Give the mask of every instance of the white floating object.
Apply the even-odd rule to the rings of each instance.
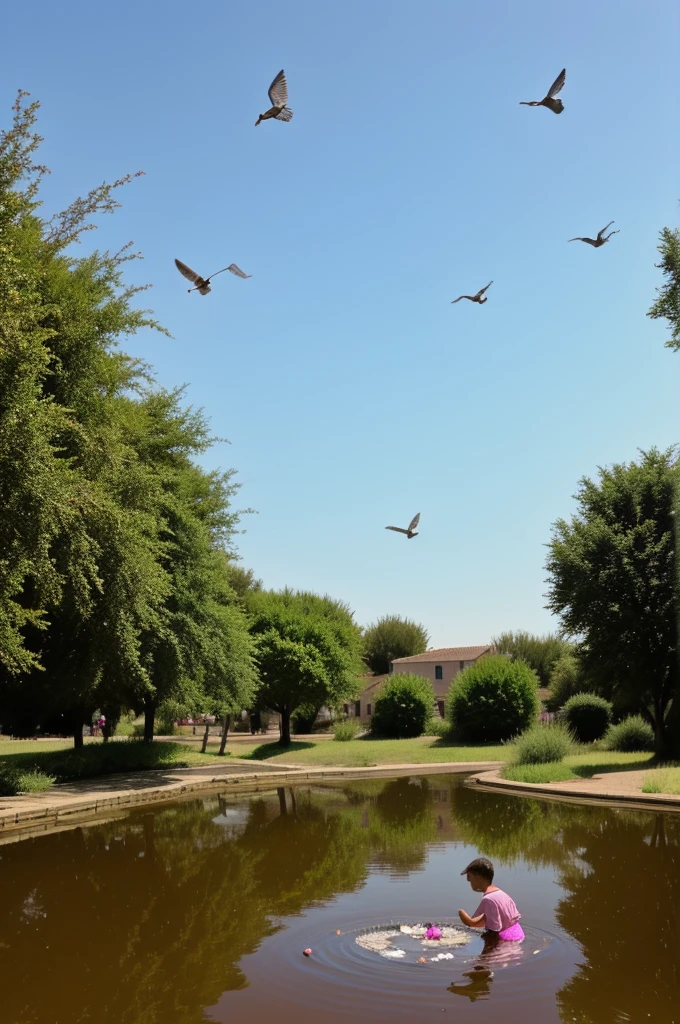
[[[389,958],[400,958],[406,955],[405,951],[400,949],[387,949],[380,951],[382,956]]]

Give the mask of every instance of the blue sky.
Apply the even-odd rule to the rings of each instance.
[[[239,542],[241,555],[267,586],[307,588],[347,600],[362,624],[390,612],[423,621],[435,646],[483,643],[503,628],[545,631],[557,625],[545,610],[545,547],[553,520],[571,514],[578,478],[645,448],[677,442],[679,357],[664,348],[664,326],[645,317],[661,278],[654,266],[659,228],[678,223],[680,139],[676,81],[680,10],[673,1],[576,3],[556,7],[525,0],[512,4],[389,0],[191,5],[124,0],[115,6],[67,2],[37,7],[30,19],[16,4],[4,13],[0,92],[7,122],[17,87],[41,102],[42,159],[53,169],[42,196],[50,213],[96,184],[142,167],[147,174],[123,191],[124,208],[85,240],[110,249],[133,238],[146,260],[130,267],[130,280],[154,284],[145,297],[174,337],[136,336],[126,347],[152,363],[163,386],[188,383],[188,400],[208,412],[215,433],[232,441],[215,447],[205,465],[237,468],[242,506],[257,508]],[[235,260],[253,279],[218,276],[210,296],[189,295],[172,262],[176,256],[207,274]],[[294,119],[253,125],[267,105],[267,86],[281,67],[286,70]],[[540,99],[565,65],[564,114],[520,106],[519,100]],[[595,233],[612,218],[621,233],[599,250],[566,239]],[[460,292],[475,292],[493,278],[487,305],[449,304]],[[420,510],[420,535],[410,542],[383,527],[406,524]]]

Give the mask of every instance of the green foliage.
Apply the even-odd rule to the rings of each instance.
[[[371,721],[371,731],[373,735],[394,738],[416,737],[422,735],[432,716],[435,699],[433,687],[429,680],[414,674],[394,674],[383,683],[375,699],[374,712]]]
[[[13,126],[0,136],[0,581],[0,691],[3,701],[3,723],[31,731],[44,722],[79,737],[94,708],[101,708],[113,725],[124,708],[144,709],[150,727],[156,706],[169,699],[197,711],[221,711],[251,703],[256,679],[247,621],[231,582],[232,545],[240,516],[230,506],[237,488],[231,472],[206,472],[195,462],[214,442],[203,414],[184,407],[182,389],[167,391],[155,385],[149,367],[121,351],[120,341],[147,328],[162,330],[146,310],[135,309],[134,300],[144,286],[124,285],[122,272],[139,254],[99,252],[77,258],[70,247],[95,226],[91,218],[117,208],[116,190],[137,175],[99,186],[47,222],[37,218],[39,184],[45,169],[35,165],[37,104],[27,105],[22,93],[15,104]]]
[[[521,660],[530,666],[536,673],[542,687],[548,687],[552,670],[558,660],[568,654],[572,650],[572,646],[566,641],[554,635],[539,636],[523,631],[503,633],[491,640],[498,654],[505,655],[513,661]]]
[[[585,693],[578,693],[568,700],[559,714],[578,742],[586,743],[598,740],[604,735],[612,720],[612,704],[598,695]]]
[[[457,675],[449,691],[446,702],[446,716],[452,730],[462,739],[478,742],[490,742],[508,739],[522,732],[533,723],[538,712],[538,701],[536,693],[538,679],[534,671],[522,661],[513,661],[501,655],[486,656]]]
[[[429,637],[424,627],[407,618],[396,616],[384,616],[365,629],[363,640],[364,644],[364,658],[374,675],[390,673],[391,662],[395,659],[417,655],[426,652]]]
[[[355,695],[361,670],[361,633],[348,607],[341,602],[308,593],[285,590],[280,592],[266,591],[250,591],[246,600],[256,647],[260,681],[259,701],[266,707],[280,714],[282,726],[281,745],[290,745],[290,719],[298,708],[333,706]]]
[[[666,346],[676,351],[680,350],[680,230],[664,227],[660,233],[660,243],[657,249],[661,255],[661,262],[655,265],[661,269],[665,278],[665,283],[658,291],[657,299],[648,312],[648,316],[655,319],[665,319],[671,331],[671,338],[666,342]]]
[[[594,689],[620,707],[648,713],[653,721],[658,753],[663,753],[672,742],[664,722],[669,703],[678,692],[677,617],[674,523],[675,480],[677,473],[673,449],[642,453],[638,463],[620,464],[599,471],[599,482],[583,478],[577,493],[578,511],[569,522],[560,519],[554,526],[547,564],[549,576],[549,609],[560,615],[566,633],[583,638],[579,648],[582,665]]]
[[[580,660],[575,653],[569,653],[560,657],[554,664],[550,675],[549,686],[550,693],[545,705],[548,711],[555,712],[562,708],[571,697],[578,693],[589,692],[588,685],[585,679]]]
[[[571,767],[557,761],[531,763],[506,766],[502,771],[502,777],[510,781],[538,784],[573,780],[575,776]]]
[[[23,771],[14,766],[0,763],[0,796],[10,796],[22,794],[47,792],[54,784],[55,778],[40,770]]]
[[[604,737],[603,744],[606,750],[622,752],[650,751],[654,749],[654,733],[651,725],[639,715],[633,715],[616,724],[610,726]]]
[[[334,739],[341,742],[347,742],[354,739],[361,730],[361,722],[355,718],[349,718],[336,721],[333,724],[333,729]]]
[[[562,761],[573,749],[573,738],[567,727],[559,723],[548,723],[535,725],[522,734],[513,744],[511,763],[515,765],[529,765],[542,764]]]
[[[428,736],[443,738],[447,738],[450,732],[450,727],[447,721],[438,714],[434,714],[426,724],[424,732]]]

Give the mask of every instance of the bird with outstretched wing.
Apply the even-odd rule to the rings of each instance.
[[[386,529],[406,535],[408,540],[417,535],[416,531],[420,518],[420,512],[414,516],[407,529],[391,526],[387,526]]]
[[[563,101],[557,97],[565,84],[566,78],[566,69],[563,69],[552,84],[546,96],[541,101],[520,101],[520,105],[539,106],[544,106],[551,110],[554,114],[560,114],[564,109]]]
[[[264,120],[274,118],[282,121],[289,122],[293,116],[293,111],[287,106],[288,98],[288,88],[284,70],[283,69],[276,75],[269,88],[268,93],[271,105],[270,109],[259,115],[258,119],[255,123],[256,127]]]
[[[485,297],[483,297],[485,293],[493,283],[491,280],[488,285],[483,288],[477,293],[474,295],[461,295],[456,300],[452,300],[451,304],[455,304],[463,299],[467,299],[478,304],[482,304],[489,300]]]
[[[604,228],[599,231],[596,239],[585,236],[585,237],[578,236],[567,241],[579,240],[589,244],[594,247],[600,247],[610,240],[613,234],[618,233],[620,229],[614,230],[604,237],[604,232],[616,221],[610,221]]]
[[[236,276],[246,279],[252,276],[246,273],[233,263],[219,271],[211,275],[207,278],[203,278],[182,261],[175,259],[175,264],[180,273],[196,286],[187,290],[189,292],[196,290],[202,295],[206,295],[211,291],[210,282],[214,276],[226,271],[229,271]]]

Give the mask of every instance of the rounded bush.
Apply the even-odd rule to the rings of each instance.
[[[651,726],[639,714],[627,718],[615,725],[611,725],[606,733],[603,741],[605,749],[620,752],[633,752],[652,751],[654,747],[654,734]]]
[[[534,726],[521,735],[513,744],[513,752],[511,763],[517,765],[540,764],[559,762],[572,750],[573,738],[566,726],[560,723],[549,723]]]
[[[538,678],[535,672],[523,661],[512,662],[504,656],[493,655],[484,657],[457,676],[447,696],[446,715],[452,729],[461,739],[477,742],[496,742],[510,738],[524,731],[535,721],[539,707],[537,694]]]
[[[416,737],[423,734],[432,717],[435,704],[435,697],[431,681],[414,674],[398,674],[390,677],[382,686],[376,697],[374,711],[371,721],[371,732],[378,736],[394,738]]]
[[[612,715],[612,705],[603,698],[594,694],[584,693],[579,693],[569,698],[559,715],[579,742],[585,743],[600,739],[605,733],[611,723]]]
[[[579,693],[588,692],[589,688],[578,657],[572,653],[567,653],[558,659],[554,664],[550,674],[549,685],[549,695],[545,705],[548,711],[555,712],[562,708],[569,698]]]

